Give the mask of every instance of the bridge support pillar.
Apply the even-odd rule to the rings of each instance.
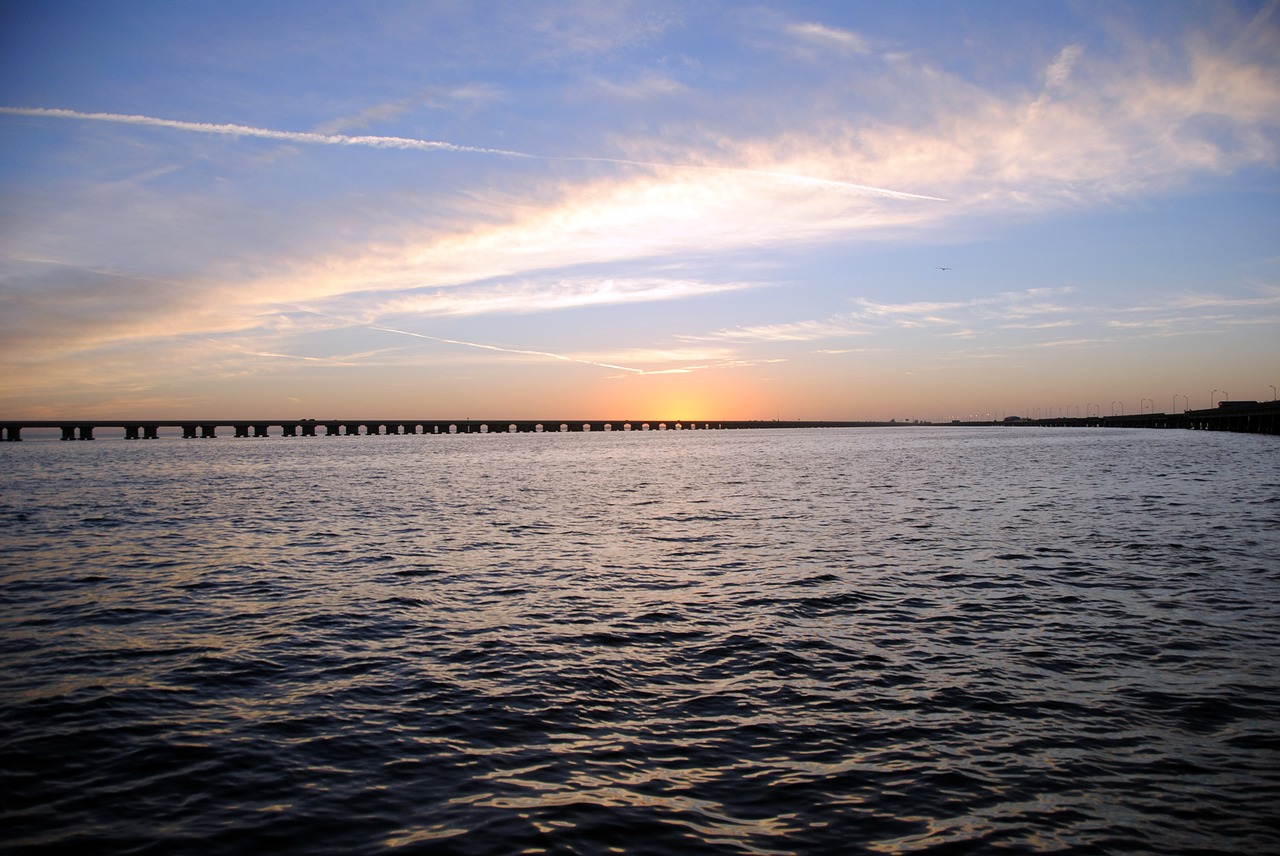
[[[134,425],[124,425],[125,435],[125,439],[130,440],[134,440],[139,439],[140,426]]]
[[[196,438],[198,435],[198,426],[194,424],[182,424],[183,438],[188,439]]]
[[[301,423],[301,434],[305,437],[312,437],[316,436],[316,426],[314,422]]]
[[[200,436],[203,438],[216,438],[216,426],[207,424],[200,426]]]
[[[250,426],[247,424],[233,424],[234,432],[234,436],[238,438],[246,438],[250,436]]]
[[[282,431],[282,436],[291,437],[296,437],[297,436],[298,423],[286,423],[281,425]]]
[[[268,437],[269,434],[268,430],[269,426],[265,424],[255,424],[253,427],[253,437]]]
[[[143,429],[144,433],[143,435],[144,439],[158,439],[158,426],[145,426]]]
[[[325,425],[325,436],[338,436],[340,433],[340,425],[336,423],[329,423]]]

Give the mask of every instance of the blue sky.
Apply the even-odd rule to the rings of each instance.
[[[0,6],[0,412],[7,416],[301,416],[918,419],[1203,407],[1220,398],[1270,398],[1280,379],[1280,11],[1275,3],[605,3],[46,2]]]

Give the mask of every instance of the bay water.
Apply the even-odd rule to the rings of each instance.
[[[629,853],[1280,853],[1280,443],[1275,437],[1180,431],[902,426],[898,428],[0,443],[0,851],[7,853]]]

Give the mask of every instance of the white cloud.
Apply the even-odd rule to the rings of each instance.
[[[1083,48],[1078,45],[1068,45],[1062,49],[1054,61],[1045,71],[1045,78],[1046,86],[1051,89],[1056,89],[1063,86],[1067,81],[1073,68],[1083,53]]]
[[[511,283],[487,287],[442,289],[426,294],[409,294],[391,298],[370,308],[367,313],[379,317],[391,315],[418,314],[440,317],[454,317],[496,314],[521,314],[630,303],[677,300],[724,293],[755,287],[753,283],[731,282],[705,282],[683,279],[577,278],[548,283],[535,281]]]
[[[682,339],[693,341],[772,342],[803,342],[862,335],[868,331],[859,327],[855,320],[847,316],[836,316],[829,319],[820,321],[805,321],[731,328],[700,335],[681,335]]]
[[[644,100],[653,98],[677,96],[689,92],[688,87],[683,83],[669,76],[650,72],[626,81],[622,81],[600,78],[593,80],[589,85],[594,92],[604,97],[628,100]]]
[[[822,46],[860,54],[868,53],[870,49],[867,40],[859,34],[850,30],[827,26],[819,23],[807,22],[791,24],[785,28],[787,32],[809,43]]]
[[[1055,321],[1034,323],[1016,324],[1003,324],[999,325],[1001,329],[1016,329],[1035,330],[1050,329],[1076,326],[1079,322],[1072,320]],[[1062,311],[1066,311],[1064,307]]]
[[[1189,293],[1176,296],[1171,301],[1172,305],[1181,308],[1242,307],[1269,306],[1280,306],[1280,286],[1270,285],[1263,285],[1256,288],[1257,296],[1248,297],[1224,295],[1211,293]]]

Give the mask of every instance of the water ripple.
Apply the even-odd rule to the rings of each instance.
[[[1271,438],[1161,431],[910,430],[485,437],[3,445],[0,562],[0,846],[7,852],[183,853],[644,853],[1273,852],[1280,848],[1280,665],[1280,450]]]

